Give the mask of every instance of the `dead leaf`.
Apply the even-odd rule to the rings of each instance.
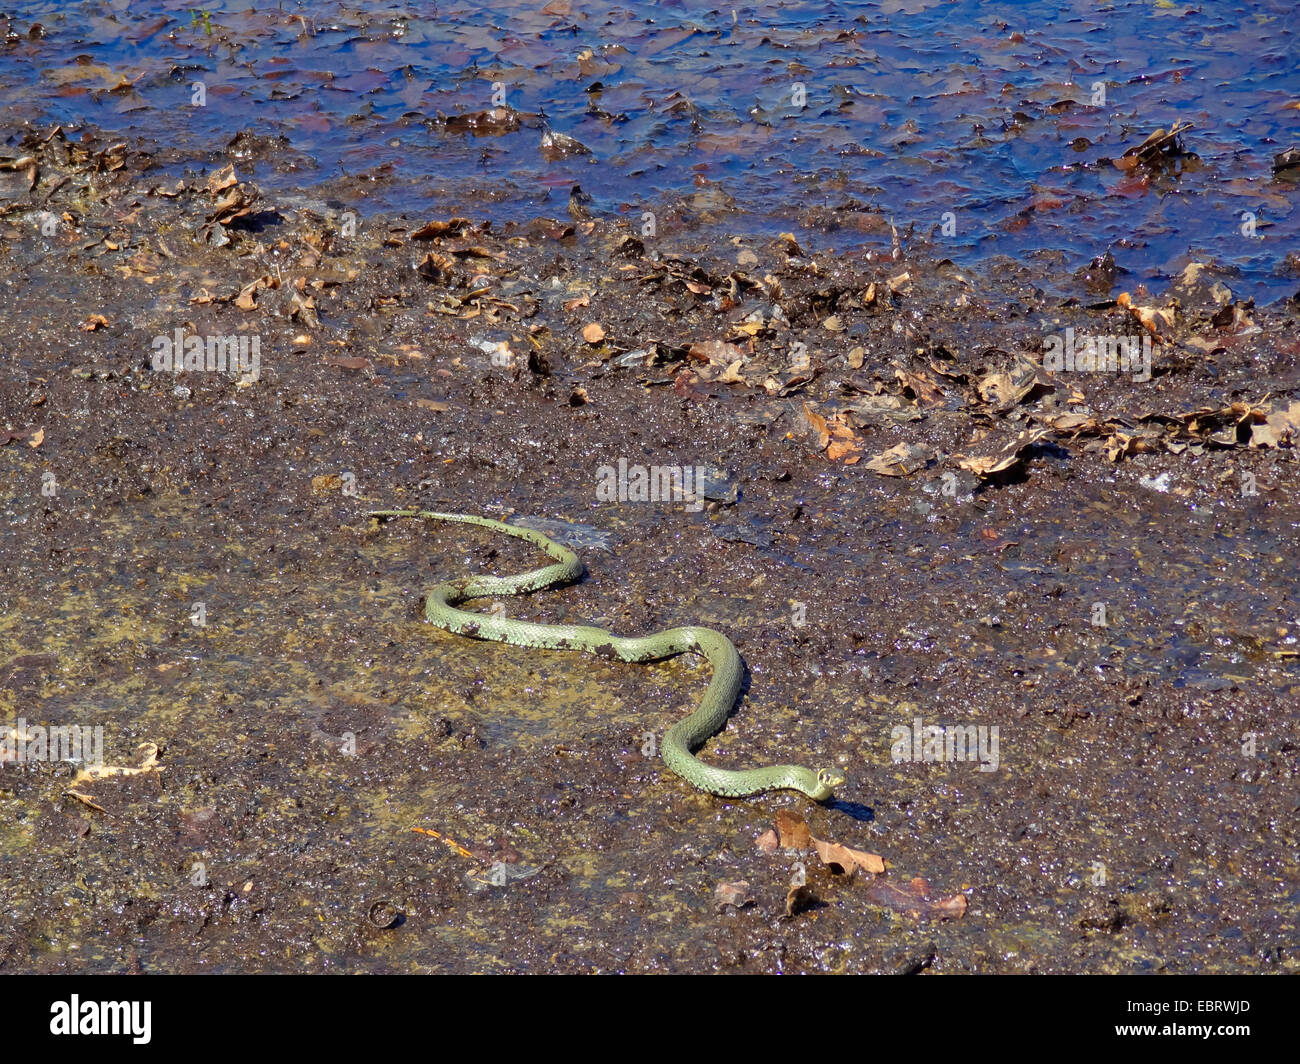
[[[744,385],[748,383],[746,379],[738,372],[743,364],[743,359],[738,359],[728,366],[724,372],[714,379],[718,383],[736,383]]]
[[[813,429],[818,435],[818,449],[823,450],[827,447],[831,434],[825,418],[810,408],[807,403],[803,403],[803,410],[806,418]]]
[[[581,308],[586,307],[590,305],[590,299],[586,293],[581,296],[567,301],[563,305],[566,310],[571,311]]]
[[[220,192],[237,185],[238,181],[234,171],[234,167],[232,163],[210,175],[207,184],[208,191],[214,193]]]
[[[1176,121],[1171,130],[1158,129],[1147,137],[1142,143],[1126,150],[1121,158],[1125,161],[1132,160],[1133,163],[1154,161],[1163,155],[1169,156],[1181,154],[1182,150],[1176,139],[1183,133],[1195,127],[1192,123]],[[1121,160],[1114,160],[1115,165],[1121,169],[1129,169],[1129,165],[1120,166]]]
[[[299,293],[295,292],[290,301],[290,320],[296,320],[310,327],[317,327],[319,324],[314,297],[310,296],[304,296]]]
[[[786,916],[791,917],[795,916],[814,907],[820,902],[809,885],[805,884],[789,888],[786,899]]]
[[[158,744],[146,741],[138,746],[136,752],[137,766],[85,765],[72,780],[72,786],[88,781],[117,776],[133,776],[155,771],[163,771],[164,767],[158,763]]]
[[[582,329],[582,335],[584,340],[589,344],[598,344],[605,338],[606,334],[602,326],[594,322],[589,324]]]
[[[755,900],[750,892],[750,883],[743,880],[734,882],[720,882],[715,887],[715,901],[719,911],[729,905],[739,909],[754,904]]]
[[[87,795],[70,788],[64,791],[63,793],[80,801],[89,807],[97,811],[106,812],[104,808]]]
[[[92,314],[81,323],[81,327],[83,331],[93,331],[108,326],[108,319],[102,315],[96,314]]]
[[[588,147],[569,135],[551,130],[547,128],[544,132],[539,145],[540,150],[546,159],[558,159],[576,155],[591,155],[592,151]]]
[[[766,855],[771,855],[775,853],[780,849],[779,838],[775,830],[769,829],[759,836],[756,840],[755,844],[757,849]]]
[[[1125,309],[1155,338],[1164,342],[1159,328],[1171,328],[1175,320],[1175,311],[1171,308],[1141,307],[1133,303],[1129,292],[1121,292],[1116,298],[1116,304]]]
[[[856,867],[873,874],[881,874],[885,872],[885,862],[880,856],[864,851],[854,849],[832,842],[813,838],[812,841],[824,865],[839,865],[845,872],[850,872]]]
[[[1279,407],[1268,414],[1263,424],[1253,425],[1250,442],[1251,447],[1279,447],[1300,440],[1300,401],[1292,402],[1286,410]]]
[[[43,427],[29,430],[22,430],[0,429],[0,447],[16,440],[27,442],[31,446],[38,446],[44,436]],[[37,443],[32,443],[32,439],[37,439]]]
[[[805,415],[814,430],[818,435],[818,448],[825,451],[828,458],[833,461],[842,459],[847,466],[857,463],[861,457],[859,440],[850,421],[849,412],[842,411],[834,415],[829,421],[814,411],[805,403],[803,407]]]
[[[423,241],[436,239],[447,236],[458,236],[465,230],[471,227],[471,222],[464,218],[453,218],[447,221],[431,221],[410,234],[410,239]]]
[[[868,900],[876,904],[917,917],[935,916],[941,919],[960,918],[967,911],[967,899],[961,893],[937,900],[932,899],[930,886],[923,878],[913,878],[906,886],[901,887],[885,879],[874,879],[867,892]]]
[[[775,817],[775,823],[780,845],[782,849],[806,850],[811,848],[811,835],[809,827],[805,820],[796,814],[785,811],[779,811]]]
[[[1036,366],[1021,363],[1013,372],[994,372],[982,379],[977,386],[981,399],[992,407],[995,412],[1006,412],[1033,395],[1054,390],[1054,386],[1046,380],[1040,380]]]
[[[969,457],[957,456],[959,467],[976,474],[979,478],[987,478],[1016,466],[1024,460],[1030,448],[1049,433],[1044,430],[1027,430],[993,454],[986,456]]]
[[[895,368],[895,378],[900,382],[905,395],[910,391],[918,403],[939,403],[945,399],[945,393],[939,385],[925,374],[908,372],[900,368]]]
[[[925,466],[928,459],[924,447],[904,442],[878,455],[867,462],[865,468],[883,476],[899,477],[908,476]]]
[[[251,311],[257,309],[256,295],[259,290],[268,286],[272,279],[264,276],[256,279],[243,287],[235,298],[234,303],[237,308],[246,311]]]
[[[417,273],[426,280],[436,284],[450,285],[455,281],[458,274],[457,265],[454,259],[434,251],[429,251],[416,267]]]
[[[727,366],[739,359],[743,358],[744,353],[741,348],[733,344],[718,340],[712,340],[693,343],[688,350],[688,356],[698,361],[723,366]]]

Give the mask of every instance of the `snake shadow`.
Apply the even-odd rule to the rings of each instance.
[[[873,808],[862,803],[833,797],[832,801],[821,803],[828,809],[840,813],[865,824],[876,820]],[[749,695],[752,675],[748,664],[742,658],[742,680],[735,700],[729,712],[728,721],[736,714]]]

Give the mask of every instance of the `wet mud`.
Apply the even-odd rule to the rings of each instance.
[[[0,365],[0,727],[102,726],[104,763],[144,770],[85,780],[74,761],[9,757],[0,767],[0,971],[75,972],[1268,972],[1300,965],[1296,774],[1300,697],[1296,495],[1300,333],[1293,304],[1245,305],[1208,265],[1153,293],[1037,261],[963,270],[918,238],[837,256],[802,238],[643,237],[629,222],[564,213],[504,224],[487,214],[354,217],[329,185],[292,197],[262,191],[229,155],[182,179],[154,180],[150,150],[89,131],[44,127],[16,146],[31,163],[2,173]],[[730,634],[750,669],[746,697],[703,757],[736,767],[781,761],[837,766],[849,779],[826,807],[787,793],[730,801],[695,792],[653,756],[655,739],[699,700],[707,672],[689,658],[647,666],[472,641],[422,623],[424,591],[466,572],[516,573],[541,563],[529,547],[465,526],[368,520],[367,510],[418,506],[534,522],[575,545],[589,571],[581,584],[499,603],[510,614],[636,634],[696,622]],[[1153,338],[1151,375],[1050,367],[1045,336]],[[882,856],[885,874],[837,872],[810,853],[756,845],[782,810],[806,819],[815,836]],[[246,363],[225,371],[155,366],[175,335],[245,338]],[[983,760],[927,760],[926,728],[984,728]],[[695,497],[639,502],[636,467],[698,471]],[[886,902],[918,877],[966,907],[954,916]],[[719,904],[718,885],[744,881],[743,904]],[[809,899],[790,905],[791,884],[805,878]]]

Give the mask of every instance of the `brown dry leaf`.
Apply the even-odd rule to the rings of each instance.
[[[775,817],[775,823],[781,848],[785,849],[806,850],[811,848],[811,835],[809,827],[805,820],[796,814],[785,811],[779,811]]]
[[[367,358],[356,356],[350,357],[328,357],[324,359],[325,364],[349,370],[363,370],[371,367],[371,362]]]
[[[1066,412],[1055,416],[1040,419],[1055,431],[1065,433],[1097,435],[1104,430],[1104,424],[1091,415],[1073,412]]]
[[[888,279],[889,288],[896,294],[900,293],[910,281],[910,274],[906,271]]]
[[[89,807],[97,811],[106,812],[104,808],[87,795],[69,788],[64,791],[63,793],[80,801]]]
[[[457,272],[455,259],[430,250],[416,268],[421,277],[435,284],[448,284],[454,281]]]
[[[688,350],[688,355],[695,360],[723,366],[727,366],[739,359],[743,358],[744,353],[741,348],[733,344],[718,340],[705,341],[693,343]]]
[[[163,771],[165,767],[158,763],[158,745],[151,742],[144,742],[137,747],[136,754],[137,766],[86,765],[77,773],[72,782],[72,786],[88,781],[115,776],[133,776],[155,771]]]
[[[852,424],[859,428],[869,425],[881,423],[886,418],[893,420],[919,420],[922,416],[914,405],[898,396],[889,394],[867,395],[853,402],[846,410]]]
[[[449,408],[449,404],[439,401],[421,398],[414,401],[417,406],[436,412],[446,412]]]
[[[208,191],[214,193],[220,192],[237,185],[239,181],[235,175],[233,164],[228,165],[210,175],[207,184]]]
[[[850,872],[856,867],[873,874],[882,874],[885,870],[884,860],[880,856],[864,851],[858,850],[836,843],[813,838],[812,841],[823,863],[827,865],[838,865],[846,872]]]
[[[911,475],[926,464],[927,458],[925,449],[917,445],[903,442],[867,461],[865,468],[883,476],[899,477]]]
[[[563,305],[566,310],[571,311],[581,308],[586,307],[590,305],[590,298],[586,293],[581,296],[567,301]]]
[[[1179,149],[1176,140],[1178,136],[1194,127],[1193,123],[1189,122],[1176,121],[1170,130],[1158,129],[1150,135],[1140,144],[1128,149],[1123,153],[1122,160],[1126,162],[1133,160],[1129,165],[1121,166],[1121,160],[1113,160],[1116,166],[1122,169],[1127,169],[1137,162],[1154,160],[1163,154],[1177,154]]]
[[[1114,463],[1138,453],[1148,453],[1155,450],[1153,439],[1147,436],[1136,434],[1129,434],[1117,431],[1106,443],[1106,450],[1108,458]]]
[[[758,850],[766,855],[771,855],[775,853],[780,849],[779,840],[777,833],[774,829],[768,829],[756,839],[755,844]]]
[[[793,917],[816,906],[819,900],[809,885],[805,884],[791,887],[787,894],[786,901],[786,917]]]
[[[982,400],[992,406],[996,413],[1009,410],[1040,390],[1053,390],[1052,385],[1038,379],[1037,367],[1023,364],[1011,372],[998,371],[990,374],[978,383],[977,387]]]
[[[918,403],[935,402],[943,402],[945,395],[943,389],[927,375],[918,373],[910,373],[902,369],[896,368],[895,376],[902,386],[905,392],[911,391]]]
[[[81,327],[83,331],[93,331],[105,327],[109,324],[108,319],[102,315],[96,314],[92,314],[81,323]]]
[[[803,403],[803,408],[805,416],[812,428],[818,435],[818,450],[825,450],[830,440],[831,434],[825,418],[810,408],[807,403]]]
[[[1263,424],[1252,425],[1251,447],[1278,447],[1300,440],[1300,401],[1292,402],[1286,410],[1279,407],[1268,414]]]
[[[932,913],[942,919],[960,919],[967,912],[968,904],[966,896],[959,893],[933,903]]]
[[[35,448],[40,446],[44,439],[45,434],[43,427],[34,430],[27,441],[29,447]]]
[[[861,368],[864,362],[865,354],[865,349],[861,346],[856,346],[848,352],[847,359],[849,367],[853,369],[857,369]]]
[[[967,901],[964,895],[958,894],[936,900],[932,899],[930,885],[923,879],[918,877],[913,879],[903,888],[885,879],[874,879],[867,892],[868,900],[888,908],[918,917],[935,916],[941,919],[959,918],[966,913]]]
[[[714,379],[718,383],[738,383],[743,385],[748,383],[746,379],[738,372],[743,364],[743,359],[738,359],[728,366],[724,372]]]
[[[410,240],[431,240],[447,236],[457,236],[472,225],[468,219],[460,218],[453,218],[448,221],[431,221],[410,234]]]
[[[806,419],[818,435],[818,449],[825,450],[829,460],[843,460],[846,465],[856,464],[861,458],[860,443],[852,426],[849,413],[842,411],[836,414],[828,421],[805,403],[803,407]]]
[[[1162,339],[1159,327],[1169,328],[1173,326],[1176,312],[1171,308],[1141,307],[1133,303],[1129,292],[1121,292],[1116,298],[1116,304],[1125,309],[1156,339]]]
[[[256,293],[262,288],[268,287],[270,279],[266,277],[260,277],[243,287],[234,301],[236,307],[245,311],[251,311],[257,309]]]
[[[605,337],[606,333],[602,326],[594,322],[589,324],[582,329],[582,335],[584,340],[589,344],[596,344],[601,342]]]
[[[342,478],[336,474],[328,474],[313,477],[311,484],[311,494],[326,494],[340,490],[342,486]]]
[[[1253,332],[1258,330],[1248,311],[1248,307],[1253,305],[1253,301],[1247,304],[1239,300],[1230,302],[1219,309],[1211,318],[1211,323],[1219,329],[1226,329],[1234,333]]]
[[[854,465],[861,460],[861,449],[859,443],[854,439],[838,438],[831,441],[826,450],[827,459],[834,461],[843,460],[845,465]]]
[[[729,905],[738,909],[754,904],[754,899],[749,889],[750,885],[748,881],[743,880],[732,882],[719,882],[715,887],[715,901],[719,911]]]
[[[0,447],[16,440],[28,442],[30,446],[37,446],[44,437],[43,428],[28,430],[0,430]],[[35,445],[31,442],[39,433],[40,438]]]
[[[310,327],[319,326],[319,320],[316,311],[316,304],[313,296],[303,296],[295,291],[290,302],[290,319],[300,321]]]
[[[957,456],[959,467],[973,473],[982,478],[986,478],[1009,469],[1021,463],[1032,446],[1049,434],[1044,430],[1028,430],[1019,434],[1016,439],[1007,444],[993,455],[971,457]]]

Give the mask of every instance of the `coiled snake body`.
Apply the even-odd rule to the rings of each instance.
[[[697,710],[668,730],[661,745],[663,759],[670,769],[693,786],[713,795],[739,797],[771,790],[794,789],[817,801],[826,801],[844,780],[843,775],[827,769],[815,771],[797,765],[779,765],[743,770],[727,770],[702,763],[692,753],[723,727],[740,691],[743,675],[742,661],[732,642],[720,633],[703,627],[679,627],[640,637],[620,637],[593,626],[547,625],[457,609],[458,604],[477,597],[523,594],[580,579],[584,568],[576,555],[538,531],[472,515],[410,510],[371,511],[371,518],[414,517],[478,525],[529,542],[550,555],[554,564],[509,577],[476,575],[436,585],[426,596],[425,620],[451,633],[526,647],[559,650],[583,650],[634,663],[654,662],[694,650],[706,656],[714,674]]]

